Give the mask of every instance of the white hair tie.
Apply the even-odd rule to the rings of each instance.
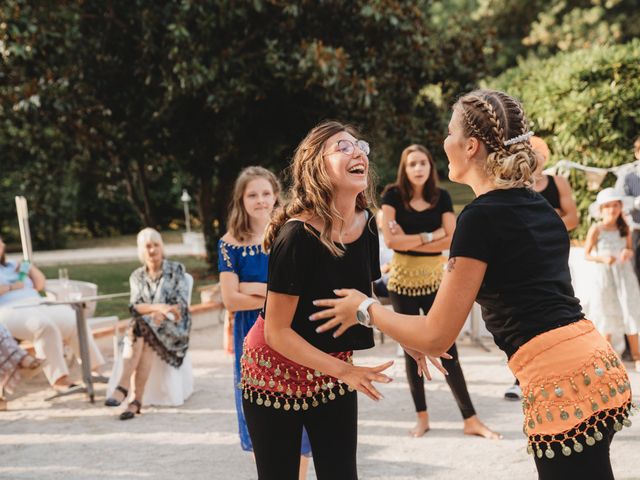
[[[507,140],[502,143],[506,146],[507,146],[523,142],[528,140],[534,135],[534,131],[529,131],[525,133]]]

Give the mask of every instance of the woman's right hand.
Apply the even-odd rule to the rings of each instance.
[[[402,347],[408,355],[409,355],[416,361],[418,368],[418,374],[421,376],[425,376],[428,381],[433,380],[428,367],[427,358],[443,375],[448,375],[447,370],[442,365],[439,358],[425,355],[421,352],[414,350],[402,345]],[[441,358],[452,359],[452,356],[445,352]]]
[[[159,311],[158,311],[151,313],[150,316],[153,322],[154,322],[156,326],[160,326],[165,319],[165,314]]]
[[[349,364],[345,372],[339,379],[352,388],[366,395],[373,400],[377,401],[384,398],[373,385],[371,382],[388,383],[393,380],[385,374],[381,373],[392,365],[395,362],[392,360],[374,367],[357,366]]]
[[[24,282],[20,281],[18,281],[11,284],[10,285],[10,289],[12,290],[16,290],[23,289],[24,287]]]

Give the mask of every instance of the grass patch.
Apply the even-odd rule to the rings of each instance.
[[[107,294],[129,292],[129,276],[141,264],[137,261],[104,264],[85,264],[50,266],[41,268],[46,277],[53,279],[58,277],[58,267],[67,268],[70,279],[91,282],[98,285],[98,294]],[[205,260],[194,256],[174,257],[173,259],[184,264],[186,269],[194,278],[194,289],[192,303],[199,303],[197,288],[201,286],[208,285],[217,282],[217,277],[213,275],[207,275],[207,265]],[[128,308],[128,298],[122,298],[98,302],[96,316],[116,315],[121,318],[129,317]]]

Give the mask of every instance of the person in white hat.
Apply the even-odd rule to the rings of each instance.
[[[595,201],[589,208],[591,216],[600,220],[590,226],[585,245],[585,259],[597,263],[597,273],[592,297],[590,301],[589,313],[597,328],[610,342],[613,333],[624,331],[629,343],[629,349],[637,371],[640,371],[640,354],[638,344],[638,333],[640,329],[640,287],[634,274],[631,261],[634,256],[632,248],[630,228],[623,216],[624,210],[630,208],[632,199],[623,195],[612,188],[607,188],[599,192]]]

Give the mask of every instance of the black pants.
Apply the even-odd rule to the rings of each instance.
[[[609,428],[604,430],[599,428],[605,437],[593,446],[586,446],[583,440],[579,440],[585,449],[580,453],[572,452],[571,456],[564,456],[556,445],[553,449],[556,457],[549,459],[545,457],[539,458],[534,455],[539,480],[595,479],[600,480],[614,480],[610,459],[610,446],[615,432],[612,427],[612,421],[608,421]],[[569,441],[568,446],[573,444]]]
[[[356,452],[357,448],[357,392],[346,392],[344,396],[337,395],[336,399],[304,411],[286,411],[258,405],[243,399],[243,408],[256,459],[259,480],[297,480],[299,471],[300,447],[303,425],[307,432],[311,446],[315,469],[318,480],[357,480]]]
[[[468,392],[464,376],[459,361],[455,342],[447,352],[453,359],[442,359],[442,364],[448,372],[446,380],[453,394],[464,420],[476,414]],[[425,315],[430,309],[435,298],[435,293],[427,295],[415,297],[400,295],[390,291],[390,298],[394,311],[403,314],[418,315],[421,308]],[[407,378],[414,403],[417,412],[422,412],[427,410],[424,386],[424,379],[418,375],[417,362],[405,352],[405,365]]]

